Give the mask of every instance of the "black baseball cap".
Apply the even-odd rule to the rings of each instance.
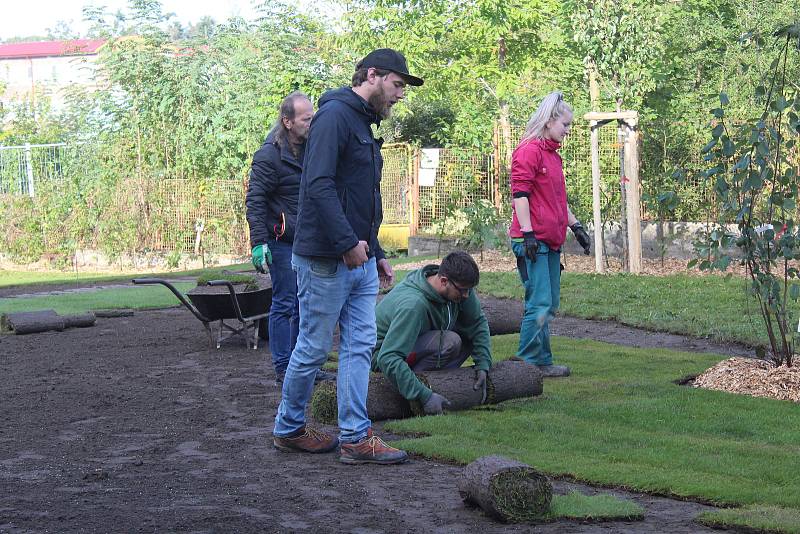
[[[407,63],[403,54],[395,50],[387,48],[383,48],[372,51],[359,62],[356,66],[356,70],[363,68],[375,68],[392,71],[401,77],[408,85],[415,86],[423,86],[424,80],[408,73]]]

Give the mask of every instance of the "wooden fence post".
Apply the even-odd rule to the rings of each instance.
[[[594,237],[594,245],[595,267],[596,272],[603,273],[604,269],[602,258],[603,240],[601,209],[599,146],[599,131],[600,126],[597,120],[590,120],[591,157],[592,177],[593,207]]]
[[[641,273],[642,261],[641,234],[641,218],[639,168],[637,117],[626,119],[625,124],[626,133],[625,138],[626,147],[625,152],[625,162],[627,182],[625,203],[626,203],[629,252],[629,272],[636,274]]]
[[[501,199],[499,183],[502,156],[501,154],[500,131],[496,122],[493,128],[493,157],[492,168],[493,172],[492,181],[492,188],[494,199],[494,205],[498,212],[501,208]]]

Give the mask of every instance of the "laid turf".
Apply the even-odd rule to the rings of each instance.
[[[516,459],[552,475],[567,475],[593,483],[619,485],[642,491],[660,493],[717,503],[773,505],[800,510],[800,477],[796,476],[797,457],[800,452],[800,411],[794,403],[717,392],[676,385],[674,380],[701,372],[723,358],[713,355],[621,347],[598,342],[557,338],[553,339],[557,362],[572,366],[573,375],[565,379],[547,379],[542,397],[511,401],[496,406],[437,417],[412,418],[387,424],[393,432],[427,436],[400,442],[400,446],[417,453],[468,463],[483,455],[498,454]],[[492,349],[496,357],[512,355],[519,336],[494,336]]]

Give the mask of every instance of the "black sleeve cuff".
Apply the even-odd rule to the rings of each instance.
[[[520,191],[513,194],[513,198],[529,198],[529,193]]]

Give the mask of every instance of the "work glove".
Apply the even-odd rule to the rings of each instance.
[[[533,231],[529,231],[527,232],[523,232],[523,243],[525,250],[525,254],[534,264],[537,259],[537,255],[539,248],[539,241],[537,240]]]
[[[480,389],[482,392],[481,404],[485,403],[487,396],[487,388],[488,384],[487,382],[488,372],[485,370],[476,370],[476,376],[473,388],[476,391]]]
[[[266,267],[272,263],[272,257],[271,252],[266,244],[258,245],[252,249],[252,256],[251,261],[256,270],[260,273],[266,273]]]
[[[442,414],[444,409],[450,407],[450,402],[443,396],[433,392],[431,396],[428,400],[423,406],[423,410],[425,414],[430,415],[435,415]]]
[[[591,242],[589,236],[580,222],[579,221],[569,227],[580,245],[584,250],[585,255],[590,255],[590,246]]]

